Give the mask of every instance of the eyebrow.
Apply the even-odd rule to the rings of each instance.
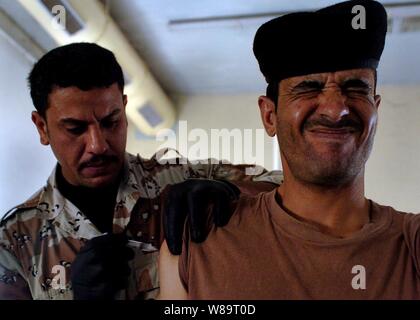
[[[367,81],[362,79],[356,78],[351,78],[353,79],[349,79],[345,80],[341,86],[342,87],[346,88],[353,87],[369,89],[373,88],[372,87]]]
[[[298,91],[310,89],[321,89],[324,87],[324,83],[322,81],[318,80],[305,80],[294,86],[292,90],[293,92]]]
[[[59,121],[59,122],[64,125],[84,125],[88,122],[87,121],[71,118],[64,118]],[[119,109],[114,109],[111,113],[103,117],[100,121],[107,120],[112,117],[119,114],[121,111],[121,109],[117,108]]]

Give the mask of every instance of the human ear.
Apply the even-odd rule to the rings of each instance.
[[[378,109],[381,101],[381,96],[379,95],[375,95],[374,98],[375,104],[377,109]]]
[[[32,122],[34,123],[36,127],[40,137],[40,143],[44,145],[49,145],[49,140],[47,127],[47,123],[45,118],[41,116],[38,112],[34,111],[33,111],[31,115]]]
[[[123,97],[123,103],[124,107],[126,107],[128,100],[127,95],[124,94]]]
[[[268,135],[271,137],[275,136],[276,132],[276,108],[275,104],[271,99],[266,96],[260,96],[258,99],[258,106],[259,104],[261,118],[263,122],[264,127]]]

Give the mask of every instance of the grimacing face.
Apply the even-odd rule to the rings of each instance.
[[[45,119],[36,112],[32,112],[32,119],[38,130],[42,144],[51,146],[53,152],[61,166],[63,175],[71,185],[95,188],[104,187],[116,181],[121,171],[124,162],[127,134],[127,121],[125,110],[127,99],[122,93],[117,84],[105,88],[96,88],[84,91],[76,87],[69,87],[65,88],[55,87],[49,95],[48,100],[49,102]]]
[[[373,69],[354,69],[350,70],[293,77],[282,80],[279,85],[279,95],[277,103],[277,110],[264,115],[263,110],[274,108],[274,103],[268,107],[269,102],[266,97],[260,97],[259,102],[263,119],[267,132],[271,135],[277,134],[281,153],[284,171],[289,171],[294,178],[304,183],[322,186],[338,186],[348,184],[363,172],[372,147],[377,125],[377,111],[380,101],[380,96],[374,94],[375,81]]]

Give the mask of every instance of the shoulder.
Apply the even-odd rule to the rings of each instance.
[[[43,212],[42,199],[44,189],[41,189],[26,201],[10,209],[2,218],[0,224],[0,244],[3,248],[10,249],[16,249],[20,246],[31,240],[41,227],[43,219],[42,210]]]
[[[36,209],[39,205],[41,201],[42,195],[45,191],[45,188],[38,190],[37,192],[24,202],[13,207],[4,214],[0,221],[0,227],[3,228],[8,226],[17,220],[21,220],[36,213]]]
[[[382,205],[373,202],[373,204],[381,214],[386,214],[392,217],[393,224],[400,229],[402,228],[403,232],[407,234],[407,232],[412,234],[420,232],[420,214],[416,213],[404,212],[396,209],[390,206]]]
[[[165,156],[168,151],[166,150],[159,150],[150,158],[144,158],[139,154],[135,155],[127,153],[126,158],[128,162],[129,168],[136,173],[141,172],[141,176],[149,176],[158,175],[162,173],[173,171],[177,171],[183,168],[185,169],[188,163],[187,159],[182,157],[178,157],[167,159]]]
[[[129,172],[135,179],[137,183],[150,189],[159,189],[169,185],[179,183],[190,178],[202,178],[210,176],[210,167],[199,163],[195,164],[182,156],[175,150],[170,150],[164,149],[156,152],[150,159],[144,158],[138,155],[127,154],[126,158],[128,162]]]
[[[22,261],[22,248],[31,243],[36,232],[38,232],[38,227],[33,227],[34,223],[39,226],[37,222],[38,218],[36,210],[40,196],[38,193],[25,202],[14,207],[8,211],[1,221],[0,226],[0,253],[0,268],[3,273],[3,276],[7,276],[8,272],[12,274],[18,273],[22,275],[21,263]],[[16,279],[12,277],[11,279]]]
[[[413,218],[416,214],[405,212],[398,210],[393,207],[388,205],[380,204],[372,200],[370,200],[371,203],[374,216],[381,217],[386,217],[390,219],[392,221],[393,225],[399,228],[403,227],[407,222]]]
[[[258,223],[262,221],[267,210],[272,197],[275,190],[265,191],[259,193],[247,194],[242,193],[239,198],[234,204],[234,211],[227,225],[223,228],[228,232],[233,231],[233,232],[240,231],[240,229],[246,225]],[[242,227],[238,229],[239,225]]]
[[[420,278],[420,213],[415,214],[411,213],[404,213],[404,221],[403,228],[404,238],[414,262],[417,272],[417,273]]]
[[[403,221],[403,230],[406,237],[413,241],[417,240],[419,247],[420,245],[420,213],[411,213],[399,212],[397,211],[400,216],[402,217]]]
[[[420,213],[410,213],[397,210],[389,206],[384,206],[378,205],[379,208],[385,212],[387,212],[392,218],[392,223],[395,231],[397,235],[402,235],[403,240],[409,251],[417,271],[417,272],[420,277]]]
[[[402,233],[406,241],[410,242],[420,234],[420,214],[405,212],[396,209],[390,206],[386,205],[382,205],[375,202],[371,200],[373,211],[373,216],[377,221],[384,222],[384,224],[389,226],[391,229],[387,229],[397,234],[401,234]]]

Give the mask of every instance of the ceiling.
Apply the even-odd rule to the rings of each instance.
[[[226,94],[233,94],[261,92],[265,87],[265,83],[252,52],[253,37],[258,27],[264,22],[281,13],[304,10],[312,10],[338,2],[337,0],[202,0],[100,0],[109,4],[110,14],[139,54],[147,64],[161,86],[169,95]],[[394,30],[388,35],[385,49],[379,70],[379,82],[385,84],[420,84],[420,31],[400,33]],[[16,1],[0,0],[0,8],[15,20],[23,30],[31,36],[39,46],[47,50],[54,48],[54,43],[31,17],[20,8]],[[414,14],[420,16],[420,0],[381,0],[384,5],[410,3],[418,3],[416,7],[412,6],[400,9],[391,8],[393,16]],[[420,17],[417,25],[420,30]]]

